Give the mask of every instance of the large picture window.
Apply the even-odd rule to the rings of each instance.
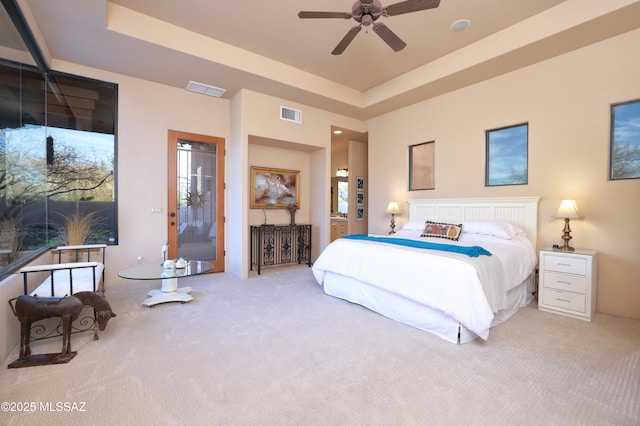
[[[116,123],[117,85],[54,72],[43,74],[31,67],[0,61],[0,87],[3,99],[0,105],[0,254],[0,267],[14,261],[39,248],[67,244],[100,243],[117,244],[116,187]],[[73,220],[85,222],[86,230],[78,239],[70,240],[72,234],[69,225]]]

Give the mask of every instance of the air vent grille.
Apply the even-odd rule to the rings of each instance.
[[[290,121],[298,123],[301,123],[302,112],[299,110],[283,106],[281,106],[280,109],[280,118],[283,120]]]
[[[227,91],[224,89],[209,85],[192,81],[190,81],[187,86],[187,90],[206,95],[216,97],[220,97]]]

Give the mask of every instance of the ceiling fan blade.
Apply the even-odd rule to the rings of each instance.
[[[407,44],[402,40],[383,23],[375,23],[373,27],[374,32],[377,34],[396,52],[402,50]]]
[[[325,12],[305,11],[301,11],[298,15],[299,18],[304,19],[332,18],[345,19],[349,19],[353,16],[349,13],[335,12]]]
[[[344,52],[344,51],[353,40],[358,33],[359,33],[361,29],[361,24],[356,26],[352,27],[338,44],[331,53],[334,55],[338,55]]]
[[[390,5],[384,8],[383,9],[383,15],[388,16],[392,16],[435,8],[439,7],[440,0],[409,0]]]

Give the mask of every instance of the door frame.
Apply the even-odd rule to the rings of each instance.
[[[176,258],[178,253],[177,213],[176,208],[178,204],[177,177],[177,147],[178,141],[183,140],[217,145],[216,158],[216,260],[211,262],[215,265],[213,272],[223,272],[225,265],[224,231],[225,225],[224,209],[225,189],[224,176],[225,142],[224,138],[171,130],[168,130],[168,181],[167,192],[168,198],[167,221],[167,232],[169,245],[168,258]],[[210,261],[210,259],[196,259]]]

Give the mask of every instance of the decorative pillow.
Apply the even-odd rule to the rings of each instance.
[[[458,240],[462,232],[463,224],[454,224],[434,222],[430,221],[425,221],[426,225],[421,236],[422,237],[432,237],[443,238],[456,241]]]
[[[418,230],[422,231],[424,229],[426,221],[424,220],[414,220],[408,222],[404,225],[402,229],[405,230]]]
[[[502,221],[481,220],[477,221],[464,221],[463,224],[465,233],[471,233],[476,234],[489,235],[504,239],[512,239],[517,235],[524,232],[516,226],[508,222]]]

